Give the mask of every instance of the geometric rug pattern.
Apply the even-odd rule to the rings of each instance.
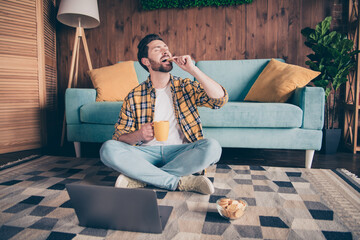
[[[348,183],[338,172],[330,170],[233,165],[218,164],[207,168],[207,175],[214,183],[215,193],[209,196],[190,192],[168,191],[155,188],[159,205],[168,205],[174,207],[163,234],[151,234],[80,227],[74,211],[69,201],[69,197],[65,189],[65,184],[77,183],[113,186],[119,173],[103,165],[99,159],[94,159],[45,156],[0,171],[0,239],[145,239],[294,239],[360,239],[360,192]],[[248,206],[243,216],[239,219],[230,221],[221,217],[216,210],[216,201],[223,197],[246,200]]]

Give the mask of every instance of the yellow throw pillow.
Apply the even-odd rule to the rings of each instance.
[[[131,90],[139,84],[135,70],[133,61],[125,61],[109,66],[91,70],[92,71],[88,71],[89,74],[95,89],[97,90],[97,94],[96,101],[122,101],[127,95]]]
[[[300,88],[306,86],[309,82],[321,73],[306,68],[281,62],[271,58],[271,60],[259,76],[252,87],[247,95],[244,100],[247,101],[270,102],[286,102],[290,97],[296,88],[299,87]]]

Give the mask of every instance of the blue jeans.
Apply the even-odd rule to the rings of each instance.
[[[189,175],[198,172],[219,161],[222,150],[220,145],[215,139],[203,139],[192,143],[178,145],[158,146],[132,146],[126,143],[114,140],[109,140],[104,143],[100,150],[100,157],[102,162],[107,166],[131,178],[139,180],[147,184],[170,190],[176,190],[180,177]]]

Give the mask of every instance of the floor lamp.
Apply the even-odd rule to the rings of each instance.
[[[87,43],[84,31],[84,29],[93,28],[99,26],[100,22],[99,16],[98,5],[97,0],[61,0],[57,17],[58,21],[66,25],[76,28],[76,31],[73,49],[68,83],[68,88],[72,87],[73,79],[75,88],[77,84],[78,73],[79,55],[80,44],[82,41],[83,44],[89,70],[92,70],[92,66]],[[64,114],[63,128],[62,129],[61,146],[63,146],[66,125],[65,122],[66,119]],[[76,155],[80,157],[80,143],[74,143],[75,147]]]

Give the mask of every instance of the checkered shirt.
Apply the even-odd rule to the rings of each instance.
[[[184,79],[170,75],[171,92],[172,92],[175,116],[179,124],[182,131],[189,142],[194,142],[203,138],[203,134],[201,122],[197,107],[198,106],[208,107],[214,109],[218,109],[227,103],[228,99],[228,94],[224,87],[225,96],[221,98],[210,98],[205,91],[199,82],[190,80],[189,78]],[[115,125],[115,130],[113,136],[113,140],[118,140],[122,134],[130,133],[140,129],[141,125],[153,121],[156,95],[149,76],[148,79],[133,89],[124,100],[122,108],[120,112],[118,121]]]

